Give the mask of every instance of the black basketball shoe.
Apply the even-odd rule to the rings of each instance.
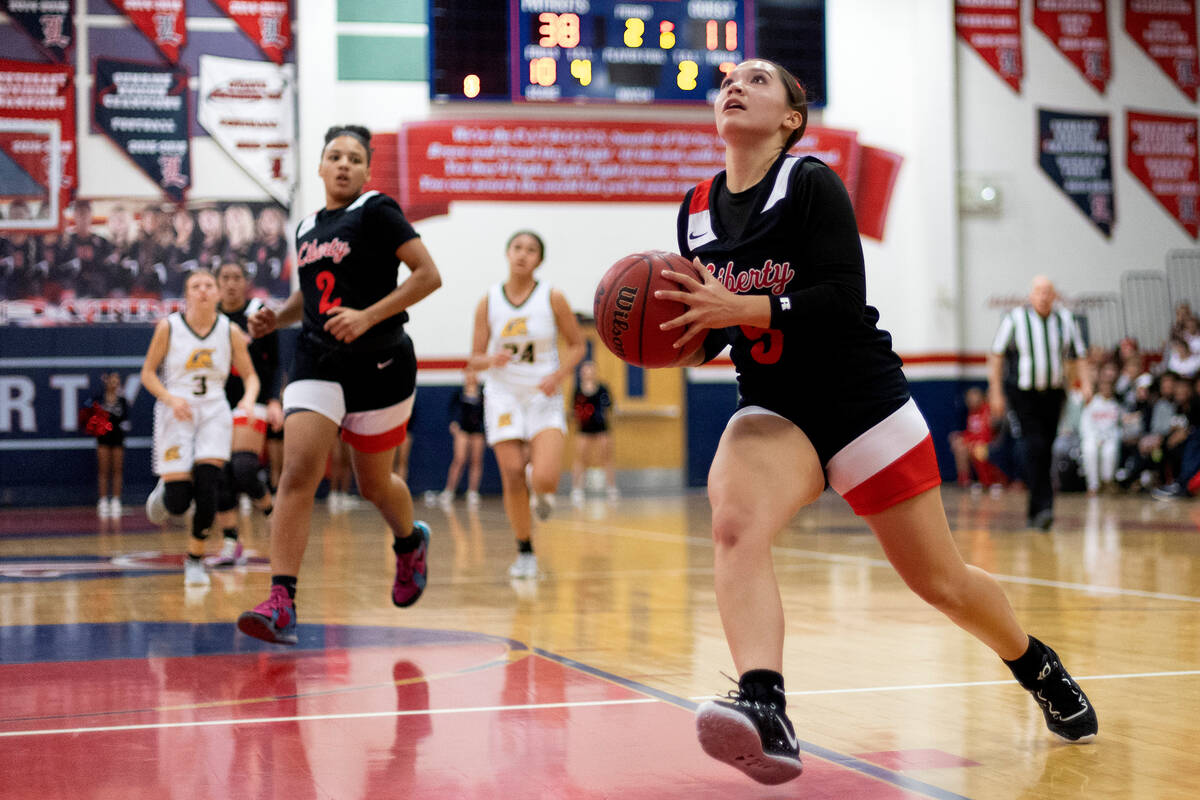
[[[707,701],[698,707],[696,718],[697,733],[702,749],[709,755],[740,770],[758,782],[771,785],[783,783],[799,776],[803,770],[797,741],[791,722],[781,708],[774,703],[751,700],[740,691],[731,691],[726,700]]]
[[[1029,691],[1042,710],[1048,729],[1060,738],[1068,742],[1079,743],[1091,741],[1098,731],[1098,720],[1094,709],[1086,695],[1062,664],[1056,652],[1048,646],[1031,636],[1031,644],[1040,651],[1042,656],[1040,669],[1034,678],[1027,680],[1018,679],[1022,686]]]

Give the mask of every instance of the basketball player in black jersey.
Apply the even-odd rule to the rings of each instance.
[[[225,384],[226,397],[234,410],[232,454],[222,473],[217,502],[217,526],[224,532],[221,552],[207,561],[209,567],[226,567],[244,565],[247,559],[238,535],[238,497],[245,493],[257,509],[269,515],[273,506],[272,494],[259,476],[259,457],[264,445],[268,428],[280,429],[284,421],[280,398],[279,337],[276,331],[248,342],[249,353],[259,379],[260,394],[251,416],[236,407],[244,392],[244,383],[235,370]],[[240,261],[226,260],[217,271],[219,296],[218,309],[243,332],[248,331],[248,316],[264,306],[260,299],[247,297],[248,277],[245,266]]]
[[[702,281],[676,272],[664,273],[681,287],[657,295],[686,303],[690,310],[661,327],[680,332],[676,347],[704,334],[704,347],[680,363],[700,364],[730,345],[738,376],[740,404],[723,433],[708,478],[715,556],[715,586],[722,623],[740,679],[728,700],[705,702],[697,711],[697,733],[706,752],[766,784],[787,781],[802,772],[797,739],[787,715],[782,675],[784,616],[769,549],[775,536],[800,509],[817,499],[828,482],[870,526],[899,575],[919,595],[994,650],[1039,703],[1050,731],[1069,741],[1089,741],[1097,731],[1096,712],[1051,649],[1024,632],[999,584],[986,572],[963,562],[951,535],[940,497],[940,477],[928,428],[910,396],[888,333],[877,328],[878,312],[866,304],[863,256],[850,200],[839,178],[820,160],[786,155],[807,125],[807,101],[801,84],[779,64],[755,59],[736,66],[724,80],[714,108],[717,130],[726,145],[726,170],[687,193],[679,213],[678,238],[681,253],[701,267]]]
[[[301,221],[296,235],[299,288],[277,312],[267,307],[249,317],[250,333],[257,338],[283,325],[303,322],[283,400],[285,415],[284,464],[271,523],[272,588],[268,600],[239,617],[238,626],[246,634],[275,643],[297,643],[295,597],[297,576],[309,534],[315,492],[324,474],[328,456],[339,435],[352,446],[352,463],[361,494],[378,508],[394,534],[397,571],[392,591],[393,604],[403,607],[416,603],[426,584],[429,528],[415,519],[409,487],[391,471],[395,449],[405,436],[415,392],[416,360],[411,340],[404,330],[408,308],[441,286],[440,271],[394,199],[375,191],[364,192],[371,160],[370,133],[360,126],[337,126],[327,131],[318,172],[325,185],[325,207]],[[400,263],[411,273],[398,284]]]

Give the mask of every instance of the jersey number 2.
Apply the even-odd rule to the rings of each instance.
[[[323,291],[319,303],[318,310],[319,314],[324,314],[332,309],[341,305],[341,298],[330,298],[335,285],[336,279],[332,272],[326,270],[318,273],[315,279],[316,286]]]
[[[756,363],[765,364],[775,364],[780,360],[782,352],[783,336],[781,331],[775,329],[761,328],[743,324],[740,328],[742,332],[751,342],[750,353]]]

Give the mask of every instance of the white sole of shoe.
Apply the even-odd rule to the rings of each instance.
[[[797,759],[784,758],[764,753],[760,736],[754,725],[743,715],[712,702],[705,702],[698,707],[696,718],[697,733],[701,747],[710,757],[739,769],[757,782],[769,785],[781,784],[798,777],[802,772],[802,763]]]

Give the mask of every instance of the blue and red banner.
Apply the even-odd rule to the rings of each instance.
[[[3,7],[4,13],[52,59],[60,63],[67,63],[73,45],[74,29],[74,0],[4,0]]]
[[[109,0],[112,4],[125,14],[134,24],[158,49],[170,63],[175,64],[179,62],[180,51],[187,41],[185,0],[154,0],[150,2],[143,0]]]
[[[186,70],[117,60],[97,59],[95,68],[94,115],[96,125],[129,156],[132,161],[155,182],[170,199],[180,201],[191,184],[188,127],[188,75]]]
[[[1041,168],[1084,214],[1106,237],[1110,236],[1115,220],[1115,210],[1111,158],[1110,119],[1106,114],[1089,115],[1038,109],[1039,136],[1038,143],[1038,158]]]

